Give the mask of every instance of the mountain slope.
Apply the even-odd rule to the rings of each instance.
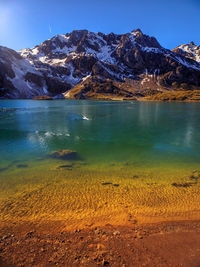
[[[40,72],[35,69],[35,67],[30,64],[30,62],[22,57],[16,52],[10,49],[4,47],[0,47],[0,97],[15,98],[19,97],[22,98],[26,98],[31,97],[37,94],[45,94],[46,90],[43,77]]]
[[[130,33],[118,35],[113,33],[107,34],[90,32],[86,30],[74,31],[70,34],[58,35],[31,49],[27,48],[19,51],[19,57],[13,50],[12,56],[16,62],[15,66],[11,63],[10,56],[0,49],[0,60],[2,68],[0,68],[0,75],[5,78],[1,83],[0,88],[1,96],[10,97],[32,97],[35,95],[45,95],[54,96],[62,94],[67,98],[98,98],[102,95],[115,96],[127,98],[133,97],[138,95],[143,96],[169,90],[187,90],[200,89],[200,62],[197,61],[198,57],[188,57],[185,53],[180,53],[180,48],[171,51],[162,47],[155,38],[143,34],[138,28]],[[8,74],[1,70],[5,68],[5,61],[8,69],[12,69],[15,72],[21,68],[22,61],[27,64],[28,74],[26,68],[22,68],[20,78],[23,86],[21,86],[19,81],[9,79],[8,84],[4,81]],[[27,74],[29,79],[27,83]]]
[[[38,95],[51,95],[51,88],[54,86],[53,81],[50,80],[28,60],[19,55],[19,53],[5,47],[0,47],[0,98],[31,98]],[[58,91],[63,88],[62,92],[67,90],[71,87],[64,82],[60,82]]]

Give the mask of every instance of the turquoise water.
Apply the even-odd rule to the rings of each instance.
[[[127,102],[108,102],[59,100],[54,101],[10,100],[0,100],[0,161],[11,161],[28,159],[32,159],[38,157],[44,157],[49,151],[60,149],[72,149],[77,151],[82,159],[88,162],[105,162],[112,161],[120,162],[124,161],[145,164],[156,164],[163,161],[168,162],[200,162],[200,103],[194,103]]]
[[[77,225],[88,225],[98,223],[130,224],[132,217],[139,221],[170,220],[174,218],[199,218],[200,186],[200,103],[126,102],[88,101],[57,100],[53,101],[11,100],[0,100],[0,222],[30,220],[64,220],[68,226]],[[69,149],[77,151],[80,160],[74,161],[67,161],[49,158],[48,154],[59,149]]]

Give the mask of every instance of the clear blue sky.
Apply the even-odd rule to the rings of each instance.
[[[57,34],[63,34],[71,31],[75,29],[86,29],[96,32],[100,31],[106,33],[112,32],[117,33],[124,33],[129,32],[134,29],[140,28],[146,35],[155,36],[162,46],[171,49],[183,43],[187,43],[193,40],[196,44],[200,44],[200,0],[105,0],[12,0],[0,0],[0,45],[6,46],[16,50],[28,47],[32,47]]]

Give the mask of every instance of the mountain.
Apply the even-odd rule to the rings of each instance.
[[[172,50],[174,52],[180,55],[182,55],[188,58],[190,58],[198,62],[200,62],[200,45],[198,45],[198,46],[194,44],[194,42],[189,43],[191,44],[184,44],[179,46]]]
[[[76,30],[68,34],[56,36],[31,49],[29,48],[21,50],[18,53],[10,49],[4,47],[0,47],[0,97],[9,98],[31,98],[35,96],[47,95],[52,97],[79,98],[135,98],[149,96],[164,92],[180,90],[200,90],[200,72],[199,47],[192,44],[179,46],[171,51],[162,47],[154,37],[150,37],[142,33],[141,30],[137,29],[129,33],[119,35],[113,33],[107,34],[90,32],[86,30]]]

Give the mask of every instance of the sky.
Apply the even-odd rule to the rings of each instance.
[[[63,34],[80,29],[87,29],[90,31],[108,33],[112,32],[120,34],[130,32],[135,29],[140,28],[144,34],[156,37],[162,46],[166,48],[171,49],[181,44],[192,41],[199,46],[200,42],[200,0],[0,0],[0,45],[8,47],[17,50],[34,46],[58,34]]]

